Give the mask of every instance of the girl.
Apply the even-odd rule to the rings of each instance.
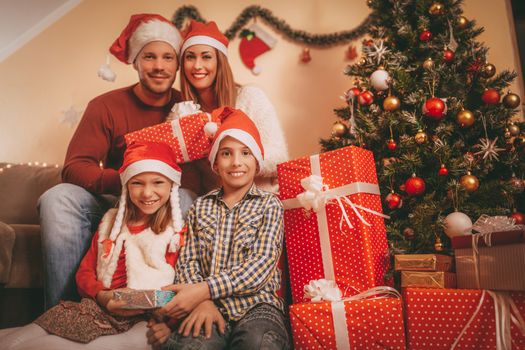
[[[175,272],[174,268],[182,241],[183,227],[183,219],[179,204],[178,188],[180,184],[181,173],[170,148],[167,144],[148,142],[132,143],[125,152],[123,164],[119,171],[122,185],[122,192],[118,209],[111,209],[105,214],[93,239],[89,250],[82,261],[76,275],[76,280],[80,295],[85,298],[79,303],[73,302],[62,302],[42,315],[32,324],[10,333],[1,341],[5,349],[31,348],[31,344],[44,345],[50,333],[78,342],[86,343],[102,335],[108,335],[126,332],[138,322],[146,319],[145,310],[126,310],[124,301],[118,301],[113,298],[113,292],[121,288],[142,289],[159,289],[163,286],[173,283]],[[142,343],[144,348],[146,341],[144,329]]]
[[[263,145],[266,151],[265,164],[255,182],[259,188],[276,192],[278,188],[276,180],[276,165],[288,159],[288,152],[283,133],[275,109],[261,89],[251,86],[240,87],[235,84],[227,56],[228,39],[220,32],[214,21],[206,24],[192,21],[187,34],[184,39],[181,51],[181,88],[182,100],[191,100],[199,104],[204,112],[209,112],[221,106],[230,106],[244,111],[254,122],[260,132]],[[205,175],[199,189],[193,186],[189,187],[200,195],[218,186],[217,178],[210,169],[208,162],[204,160],[195,162],[200,174]],[[187,171],[183,165],[183,172]]]

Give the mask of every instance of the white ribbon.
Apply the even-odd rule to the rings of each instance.
[[[332,189],[323,184],[323,179],[321,175],[319,154],[310,156],[311,172],[312,175],[301,180],[301,185],[306,189],[295,198],[286,199],[282,201],[284,208],[289,209],[303,208],[306,210],[314,210],[317,216],[317,220],[323,266],[324,277],[329,280],[335,280],[335,274],[332,259],[331,247],[328,230],[328,222],[325,207],[328,204],[332,204],[334,199],[341,209],[342,215],[340,223],[341,231],[343,218],[349,227],[353,228],[345,208],[343,202],[349,205],[356,214],[359,219],[366,225],[371,226],[359,212],[357,208],[387,219],[390,217],[381,213],[354,203],[347,196],[358,193],[367,193],[380,195],[379,186],[376,184],[361,182],[356,182]]]
[[[344,302],[348,301],[375,300],[386,298],[401,298],[399,292],[393,288],[386,286],[381,286],[372,288],[364,292],[348,297],[342,298],[342,294],[334,280],[321,279],[312,281],[305,287],[305,296],[312,295],[312,302],[330,301],[333,321],[336,346],[337,350],[350,350],[350,338],[348,331]]]
[[[174,104],[171,110],[171,116],[174,120],[177,119],[187,116],[195,114],[202,113],[200,109],[200,105],[192,101],[185,101]]]
[[[455,348],[466,331],[479,312],[485,299],[487,293],[491,296],[494,302],[495,321],[496,333],[496,350],[512,350],[511,322],[515,324],[524,337],[525,335],[525,323],[517,307],[511,297],[506,292],[498,292],[483,290],[480,300],[473,314],[451,346],[450,350],[454,350]]]
[[[182,128],[180,124],[182,118],[190,116],[191,115],[185,115],[174,119],[171,121],[172,131],[175,137],[177,138],[178,142],[184,162],[188,162],[191,160],[189,156],[187,147],[186,142],[184,138]],[[204,113],[209,121],[213,120],[212,119],[211,114],[207,113]],[[204,114],[199,111],[198,114]],[[186,101],[186,102],[194,103],[190,101]],[[197,108],[200,105],[196,104]],[[195,116],[195,113],[190,114]]]

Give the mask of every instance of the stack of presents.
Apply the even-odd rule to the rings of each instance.
[[[293,160],[278,165],[279,195],[285,208],[285,242],[292,303],[289,312],[295,349],[515,349],[525,349],[525,231],[523,227],[513,226],[501,218],[482,217],[476,222],[474,235],[455,237],[452,242],[456,257],[433,254],[395,255],[393,268],[401,277],[401,293],[392,287],[392,281],[385,279],[390,263],[381,199],[372,151],[350,146],[333,151]],[[219,122],[191,105],[179,105],[173,121],[148,128],[126,135],[127,143],[136,140],[162,141],[172,145],[182,162],[205,157],[209,151],[210,139],[205,131],[210,122]]]

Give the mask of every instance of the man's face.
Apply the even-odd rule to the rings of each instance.
[[[172,46],[164,42],[159,41],[155,41],[145,45],[135,59],[134,66],[138,73],[139,77],[140,83],[144,90],[154,95],[160,96],[168,94],[176,78],[178,67],[178,62],[177,55]]]

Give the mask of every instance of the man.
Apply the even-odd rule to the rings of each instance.
[[[179,92],[172,88],[178,68],[178,57],[182,40],[178,31],[171,22],[157,14],[140,14],[131,16],[129,23],[110,48],[110,52],[124,63],[133,65],[138,74],[139,80],[138,84],[108,92],[90,101],[68,147],[62,177],[63,182],[44,193],[39,201],[45,279],[44,284],[46,310],[58,303],[60,299],[70,299],[77,296],[74,278],[79,262],[87,250],[93,233],[106,210],[114,205],[121,188],[118,170],[122,163],[125,146],[124,134],[163,122],[174,103],[180,99]],[[193,192],[180,189],[181,208],[185,214],[194,199]]]

